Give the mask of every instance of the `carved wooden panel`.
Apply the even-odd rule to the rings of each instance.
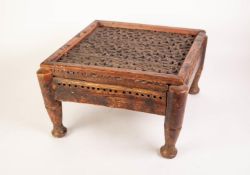
[[[93,83],[75,80],[59,78],[53,78],[55,93],[55,97],[57,100],[78,102],[102,105],[111,107],[122,108],[139,111],[158,114],[164,115],[166,107],[166,93],[135,88],[130,88],[119,86],[100,84]]]
[[[127,69],[170,74],[177,74],[193,42],[195,37],[194,35],[176,33],[160,32],[145,30],[130,29],[109,27],[97,27],[88,37],[84,39],[73,48],[60,58],[56,62],[68,63],[72,63],[105,67],[123,68]]]
[[[69,70],[65,71],[58,68],[52,70],[53,74],[55,77],[59,77],[67,79],[82,80],[89,82],[106,84],[115,85],[119,85],[127,87],[136,88],[140,88],[153,90],[162,92],[166,92],[168,88],[168,85],[160,82],[154,81],[150,81],[146,80],[129,78],[123,77],[116,75],[112,76],[104,74],[89,72],[83,71]]]

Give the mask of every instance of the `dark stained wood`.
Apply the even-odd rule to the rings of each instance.
[[[172,158],[176,156],[177,150],[175,146],[182,126],[187,95],[188,93],[195,94],[199,92],[198,82],[203,68],[207,39],[207,37],[204,30],[138,24],[106,21],[95,21],[74,37],[41,64],[37,74],[46,108],[54,126],[52,134],[57,137],[65,136],[66,130],[62,123],[62,110],[61,101],[68,101],[80,103],[87,103],[150,113],[157,114],[165,116],[165,144],[160,150],[163,157]]]
[[[182,126],[185,108],[188,91],[188,87],[185,85],[181,85],[183,86],[171,86],[169,89],[167,97],[167,102],[168,106],[167,107],[165,121],[164,125],[165,133],[165,144],[161,149],[160,151],[162,156],[168,158],[173,158],[177,155],[177,150],[175,146]]]
[[[206,35],[204,39],[203,42],[204,40],[201,50],[202,50],[201,53],[202,51],[201,59],[198,70],[197,71],[194,78],[191,86],[189,92],[191,94],[195,94],[199,93],[200,90],[198,84],[201,74],[203,69],[205,56],[206,50],[207,41],[207,37]]]
[[[179,85],[183,84],[183,80],[179,77],[176,75],[158,73],[146,72],[136,70],[132,70],[115,68],[100,67],[96,66],[91,66],[81,65],[70,63],[65,63],[47,64],[45,63],[41,65],[42,68],[54,70],[62,70],[65,72],[80,72],[87,73],[89,72],[100,75],[105,75],[114,77],[118,77],[131,79],[136,80],[141,80],[153,82],[166,85],[170,84]],[[72,78],[73,79],[77,78],[76,74],[74,74]]]
[[[151,72],[175,75],[177,74],[189,50],[193,43],[195,36],[191,35],[165,32],[158,32],[147,30],[130,29],[109,27],[97,27],[89,36],[80,42],[73,48],[56,61],[60,63],[73,63],[79,65],[90,65],[100,67],[115,68],[131,70],[137,70],[145,72]]]
[[[153,91],[142,89],[134,88],[130,88],[122,86],[91,83],[82,81],[67,79],[58,78],[54,78],[55,88],[56,93],[55,95],[55,99],[61,101],[69,101],[94,104],[112,107],[119,108],[123,108],[138,111],[146,112],[155,114],[164,115],[166,106],[166,94],[162,92]]]
[[[137,76],[133,76],[130,71],[131,76],[132,77],[128,78],[127,74],[118,74],[110,72],[102,71],[95,71],[87,69],[75,69],[69,68],[65,70],[61,70],[61,69],[57,67],[52,70],[55,77],[59,77],[67,79],[77,80],[81,80],[89,82],[96,83],[107,84],[114,85],[118,84],[125,87],[146,89],[155,91],[166,92],[168,87],[167,80],[165,81],[157,81],[157,79],[147,80],[142,77]]]
[[[37,75],[39,82],[40,86],[46,108],[49,116],[53,124],[53,126],[52,135],[56,137],[62,137],[66,134],[67,130],[63,125],[62,122],[62,106],[61,101],[56,100],[55,97],[55,92],[52,86],[53,86],[53,75],[51,71],[46,69],[40,69],[37,71]]]
[[[204,47],[204,43],[206,40],[206,36],[205,32],[200,32],[196,37],[194,42],[189,52],[186,57],[184,62],[178,74],[179,78],[180,76],[181,78],[185,84],[187,84],[190,89],[191,84],[198,69],[201,61],[202,59],[202,54]]]

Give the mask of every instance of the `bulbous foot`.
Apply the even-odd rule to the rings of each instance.
[[[160,151],[161,155],[165,158],[171,159],[175,157],[177,153],[177,149],[174,147],[170,147],[165,145],[161,147]]]
[[[189,94],[198,94],[200,90],[199,87],[191,87],[189,91]]]
[[[65,136],[66,132],[67,132],[67,128],[63,126],[59,126],[61,127],[54,127],[54,129],[52,131],[52,135],[55,137],[60,138],[64,136]]]

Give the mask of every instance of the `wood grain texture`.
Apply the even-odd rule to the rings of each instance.
[[[206,42],[206,36],[205,32],[200,32],[196,37],[194,42],[179,72],[178,75],[182,80],[184,84],[185,84],[190,88],[195,75],[201,63],[204,47],[204,43]]]
[[[66,69],[71,67],[73,69],[78,68],[93,71],[103,72],[110,73],[127,75],[128,78],[135,76],[144,80],[148,80],[150,81],[154,80],[161,81],[165,81],[166,84],[170,84],[179,85],[183,84],[182,76],[177,76],[174,74],[169,74],[154,72],[138,70],[133,70],[125,68],[105,67],[101,66],[88,65],[72,63],[56,62],[55,61],[59,60],[62,56],[67,55],[70,50],[76,46],[83,40],[93,33],[98,26],[117,27],[125,28],[134,29],[149,30],[153,31],[166,32],[178,34],[178,33],[183,34],[192,35],[196,36],[200,33],[203,33],[203,31],[198,29],[189,29],[169,27],[157,26],[137,24],[127,23],[114,22],[102,21],[95,21],[64,45],[63,47],[58,50],[41,64],[41,67],[53,69],[57,66],[62,70],[66,70]],[[196,39],[192,45],[197,45],[196,42],[200,42]],[[181,67],[185,67],[185,61]],[[190,56],[190,50],[188,54]]]
[[[168,87],[167,81],[157,81],[157,79],[153,80],[148,80],[141,78],[143,77],[131,76],[129,79],[126,74],[114,74],[110,72],[106,72],[102,71],[103,72],[95,71],[90,71],[83,69],[84,70],[76,69],[78,70],[74,69],[61,70],[60,68],[56,68],[52,70],[55,77],[59,77],[67,79],[78,80],[80,80],[88,82],[98,83],[103,84],[118,85],[130,88],[138,88],[156,91],[162,92],[166,92]]]
[[[169,89],[167,97],[167,103],[168,105],[166,110],[166,114],[164,126],[165,132],[165,144],[161,149],[161,155],[166,158],[173,158],[176,156],[177,152],[176,146],[175,146],[181,130],[183,121],[186,102],[187,97],[188,93],[188,87],[185,85],[181,86],[171,86]]]
[[[206,49],[207,41],[207,37],[206,35],[203,43],[201,51],[202,53],[200,60],[201,59],[198,70],[197,71],[195,74],[195,76],[192,82],[192,84],[189,91],[190,94],[195,94],[199,93],[200,89],[198,83],[203,69],[205,57]]]
[[[142,24],[134,23],[120,22],[108,21],[98,20],[98,22],[100,26],[113,27],[123,28],[132,29],[147,30],[151,30],[161,32],[169,32],[174,33],[187,34],[196,35],[200,32],[204,31],[205,30],[197,29],[191,29],[187,28],[173,27],[166,26],[152,25]]]
[[[149,72],[144,72],[136,70],[121,69],[115,68],[99,67],[95,66],[91,66],[81,65],[70,63],[57,63],[55,64],[42,64],[41,67],[46,69],[55,70],[61,70],[65,72],[71,71],[72,72],[80,72],[87,73],[89,72],[100,75],[105,75],[113,77],[119,77],[134,80],[142,80],[162,84],[169,85],[167,84],[179,85],[183,84],[183,80],[179,76],[170,74],[155,73]],[[76,75],[75,75],[70,76],[74,79],[74,78],[78,79]]]
[[[58,78],[54,78],[55,90],[55,99],[61,101],[70,101],[83,103],[87,103],[101,105],[110,107],[121,108],[138,111],[152,113],[156,114],[165,115],[166,101],[166,94],[164,93],[142,89],[134,88],[126,88],[128,87],[109,85],[92,83],[75,80]]]
[[[52,135],[56,137],[62,137],[66,134],[67,130],[63,125],[62,120],[62,106],[61,101],[56,100],[55,97],[55,92],[52,86],[53,86],[53,78],[52,73],[50,70],[44,69],[40,69],[37,71],[37,75],[39,82],[39,83],[43,97],[45,106],[49,116],[53,124],[53,126]]]
[[[177,153],[176,144],[183,122],[186,101],[188,92],[191,94],[195,94],[199,92],[198,84],[203,67],[207,41],[205,30],[150,25],[129,23],[106,21],[94,21],[94,22],[74,37],[43,62],[41,62],[40,69],[37,73],[38,78],[45,105],[54,127],[52,133],[55,137],[62,137],[66,133],[66,129],[62,123],[62,108],[61,101],[66,101],[99,105],[157,114],[165,116],[165,144],[160,150],[162,156],[166,158],[174,158]],[[189,44],[186,43],[185,36],[183,41],[183,34],[193,40],[188,40]],[[124,45],[117,44],[124,39]],[[84,54],[87,49],[88,53]]]

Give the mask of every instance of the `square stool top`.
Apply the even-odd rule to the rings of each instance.
[[[179,34],[163,32],[158,32],[146,30],[129,29],[106,27],[97,27],[90,35],[80,42],[65,55],[60,58],[57,62],[68,63],[74,63],[78,64],[105,67],[123,68],[127,69],[170,74],[177,74],[194,40],[194,36],[192,35]]]
[[[195,63],[200,61],[198,58],[200,54],[199,49],[202,45],[202,41],[205,36],[204,30],[178,28],[157,26],[116,22],[102,21],[95,21],[87,27],[41,64],[43,66],[52,68],[56,74],[58,69],[64,70],[70,72],[70,70],[75,69],[85,72],[99,72],[99,74],[113,74],[125,76],[131,79],[133,75],[139,79],[151,81],[160,80],[160,82],[164,81],[164,84],[178,84],[189,83],[192,73],[197,67]],[[70,78],[75,77],[72,74]]]

